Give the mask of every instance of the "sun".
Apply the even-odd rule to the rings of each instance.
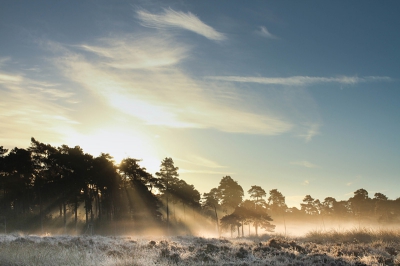
[[[69,135],[67,139],[67,143],[72,146],[79,145],[83,150],[86,153],[92,154],[94,156],[98,156],[102,153],[107,153],[112,156],[115,164],[118,165],[121,161],[123,159],[128,157],[142,160],[140,163],[141,166],[146,168],[148,172],[153,174],[158,171],[162,160],[158,154],[157,149],[156,137],[151,137],[137,131],[135,131],[129,128],[117,127],[104,127],[95,130],[89,134],[79,134],[77,133]]]

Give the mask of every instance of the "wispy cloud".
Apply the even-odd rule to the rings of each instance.
[[[347,183],[346,182],[346,186],[350,186],[354,184],[355,183],[359,182],[360,181],[362,177],[359,175],[355,178],[355,179]]]
[[[15,84],[19,84],[23,79],[23,77],[19,75],[15,74],[4,73],[0,72],[0,84],[8,84],[6,85]]]
[[[197,174],[204,174],[221,175],[233,175],[236,173],[232,172],[228,172],[204,170],[200,170],[184,169],[180,168],[179,171],[179,173],[184,174],[182,173]]]
[[[260,26],[258,30],[255,32],[259,35],[263,37],[265,37],[271,39],[277,39],[277,37],[269,32],[267,28],[264,26]]]
[[[35,136],[40,136],[45,138],[49,141],[60,142],[64,136],[73,131],[73,127],[77,122],[70,118],[68,108],[64,106],[65,101],[73,96],[73,93],[68,93],[58,88],[53,84],[25,77],[17,73],[4,72],[0,72],[0,91],[1,95],[0,110],[0,127],[1,129],[0,142],[11,147],[15,146],[19,146],[23,143],[29,143],[30,137]]]
[[[125,36],[122,38],[113,38],[102,39],[101,42],[104,46],[88,45],[90,44],[78,45],[77,47],[94,54],[100,57],[100,63],[117,69],[152,69],[162,67],[167,67],[176,64],[187,57],[188,47],[182,46],[177,46],[172,49],[166,49],[164,48],[173,46],[173,41],[168,38],[156,38],[156,39],[148,37],[136,38]]]
[[[160,14],[153,14],[142,10],[137,12],[138,17],[142,23],[142,25],[147,27],[162,28],[180,28],[188,30],[194,32],[207,38],[213,40],[217,41],[221,41],[226,39],[225,35],[217,31],[203,22],[195,15],[189,12],[187,13],[175,11],[171,9],[164,9],[164,13]]]
[[[12,59],[9,57],[0,57],[0,67],[6,64],[6,62],[8,62]]]
[[[129,36],[122,36],[112,39],[99,40],[96,45],[87,44],[74,46],[75,50],[64,48],[55,48],[60,51],[64,51],[62,56],[55,58],[54,63],[68,79],[102,98],[112,107],[122,112],[138,118],[147,124],[180,128],[214,128],[221,131],[271,135],[281,134],[290,130],[294,126],[289,122],[272,114],[260,113],[236,107],[241,105],[241,96],[232,92],[232,87],[217,86],[210,81],[198,80],[188,75],[180,69],[179,64],[188,57],[190,48],[180,43],[175,42],[171,37],[144,35],[141,40],[134,39]],[[146,56],[137,56],[135,52],[141,54]],[[228,90],[230,94],[227,99],[226,95]],[[58,45],[51,44],[52,48]],[[218,88],[213,91],[209,88]]]
[[[319,131],[320,125],[318,124],[311,124],[307,129],[305,134],[301,134],[299,135],[300,137],[305,139],[306,142],[310,142],[314,136],[318,135],[321,132]]]
[[[351,85],[359,83],[378,81],[392,81],[391,77],[381,76],[373,76],[361,77],[351,76],[329,77],[314,77],[304,76],[282,77],[275,78],[265,77],[255,77],[233,76],[209,76],[208,79],[223,81],[234,82],[251,83],[255,83],[271,85],[299,86],[311,85],[321,83],[337,83],[345,85]]]
[[[190,156],[189,155],[188,159],[175,159],[178,161],[189,163],[195,165],[201,166],[209,168],[226,168],[226,166],[223,166],[219,164],[218,163],[200,156],[194,155]]]
[[[305,185],[309,185],[310,181],[309,183],[309,180],[304,180],[302,184],[302,185],[307,186]]]
[[[308,168],[317,168],[318,166],[309,162],[305,160],[304,161],[300,161],[290,162],[290,164],[295,165],[296,165]],[[306,179],[307,183],[308,185],[308,182]]]

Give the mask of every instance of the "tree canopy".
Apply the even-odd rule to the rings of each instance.
[[[63,228],[64,233],[72,230],[76,233],[87,231],[89,227],[103,228],[104,232],[117,231],[117,223],[131,226],[133,230],[144,230],[153,226],[164,228],[170,232],[189,233],[193,223],[207,226],[220,235],[223,230],[236,230],[244,237],[244,226],[253,227],[257,236],[261,227],[266,233],[275,229],[271,219],[288,216],[299,217],[335,217],[351,219],[375,219],[380,222],[390,222],[400,218],[400,198],[392,200],[382,193],[376,192],[373,198],[369,197],[368,191],[362,188],[355,191],[353,196],[346,200],[337,200],[329,195],[321,201],[309,195],[304,196],[300,209],[287,207],[284,195],[276,188],[269,190],[268,199],[266,191],[260,186],[254,185],[247,190],[247,199],[240,184],[230,176],[223,176],[217,186],[202,194],[191,184],[179,177],[179,170],[170,156],[162,160],[159,171],[153,175],[140,165],[141,160],[127,157],[116,165],[111,155],[102,153],[98,157],[85,153],[79,146],[71,147],[64,145],[57,147],[42,143],[32,137],[30,147],[26,149],[20,148],[6,149],[0,145],[0,216],[7,220],[8,227],[15,230],[22,230],[28,228],[35,228],[43,231],[51,225]]]

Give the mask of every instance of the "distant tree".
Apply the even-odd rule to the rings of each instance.
[[[268,213],[267,205],[264,200],[260,202],[254,207],[254,201],[246,200],[240,205],[241,206],[234,211],[238,212],[240,219],[241,217],[242,225],[252,223],[255,228],[256,236],[258,236],[258,226],[270,232],[274,230],[275,226],[270,223],[272,219]],[[242,233],[243,236],[243,230]]]
[[[169,233],[170,222],[169,215],[169,201],[171,189],[171,186],[178,181],[178,176],[179,176],[178,172],[179,168],[174,166],[174,163],[172,159],[167,157],[162,162],[160,167],[160,171],[155,174],[159,178],[158,182],[159,186],[159,190],[165,195],[166,201],[167,224],[168,235]]]
[[[288,208],[285,202],[285,197],[276,189],[272,189],[269,193],[270,195],[268,199],[268,203],[270,211],[271,211],[271,215],[282,215],[284,224],[285,233],[286,235],[286,224],[285,215],[286,211]]]
[[[375,193],[374,195],[374,199],[377,200],[381,200],[385,201],[388,200],[388,197],[385,195],[381,193]]]
[[[252,198],[254,203],[254,211],[258,211],[259,208],[262,208],[266,206],[266,203],[264,199],[262,198],[266,196],[266,191],[259,186],[255,186],[254,184],[248,191],[249,195],[250,193],[250,198]],[[254,228],[255,226],[256,235],[258,235],[258,219],[253,219],[254,221]]]
[[[368,192],[364,189],[358,189],[358,190],[354,192],[354,196],[353,197],[349,199],[349,201],[353,214],[357,216],[362,216],[367,214],[371,209],[371,200],[368,196]]]
[[[232,238],[233,234],[232,236],[233,231],[233,228],[237,227],[238,236],[239,238],[240,234],[239,228],[241,225],[241,218],[238,214],[238,213],[233,212],[233,213],[224,216],[220,219],[221,225],[221,229],[224,230],[230,229],[231,235]]]
[[[286,211],[287,207],[286,203],[285,202],[285,198],[282,194],[281,192],[280,192],[276,189],[272,189],[269,193],[270,195],[268,199],[268,204],[270,208],[272,213],[283,213]]]
[[[323,206],[319,199],[315,199],[313,203],[313,205],[315,208],[316,209],[316,213],[314,214],[321,214],[323,209]]]
[[[221,203],[222,207],[224,207],[226,211],[233,210],[237,207],[238,207],[241,202],[244,195],[244,192],[241,186],[234,180],[229,176],[224,176],[221,180],[218,187],[218,190],[221,196]]]
[[[212,188],[209,193],[204,193],[203,196],[203,205],[202,203],[203,209],[207,209],[210,208],[213,210],[214,214],[214,216],[217,228],[218,235],[220,235],[219,222],[217,208],[221,207],[220,206],[219,202],[220,200],[220,194],[218,189],[216,188]]]
[[[200,205],[200,197],[201,199],[200,193],[196,190],[194,186],[192,185],[187,184],[184,180],[180,180],[173,184],[172,188],[172,192],[177,201],[181,202],[183,206],[184,216],[184,220],[186,220],[186,206],[188,206],[192,207],[194,214],[196,209],[199,209]]]
[[[335,205],[337,202],[335,198],[331,197],[326,197],[322,203],[322,210],[323,214],[329,215],[333,215],[335,212],[335,208],[334,210]]]
[[[256,206],[260,201],[264,200],[262,198],[266,196],[266,191],[259,186],[254,186],[256,185],[252,186],[251,187],[248,191],[249,195],[250,193],[250,198],[252,198]]]
[[[390,212],[392,208],[391,207],[391,201],[389,201],[387,196],[381,193],[376,193],[375,192],[374,197],[372,200],[374,203],[374,207],[375,215],[379,217],[377,218],[381,221],[386,221],[390,220]]]
[[[233,231],[233,227],[236,226],[238,233],[238,237],[240,236],[240,232],[239,228],[242,227],[242,238],[244,235],[243,225],[246,223],[252,222],[259,225],[266,230],[271,232],[276,227],[269,222],[273,220],[267,213],[267,207],[258,206],[257,209],[254,209],[253,206],[248,206],[250,205],[245,203],[240,206],[236,208],[232,214],[226,215],[221,218],[221,227],[225,229],[231,226],[231,232]]]
[[[333,202],[333,209],[336,217],[337,216],[342,217],[347,216],[352,213],[351,203],[349,201],[343,200],[341,201],[337,201]]]
[[[305,212],[306,214],[313,215],[319,214],[322,209],[322,205],[318,199],[315,199],[310,196],[311,195],[306,195],[304,199],[303,200],[304,203],[301,204],[301,210]]]
[[[292,208],[288,208],[287,210],[288,214],[289,212],[293,217],[300,216],[304,213],[296,207],[290,207]]]

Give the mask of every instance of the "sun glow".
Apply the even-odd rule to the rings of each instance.
[[[67,141],[68,145],[78,145],[87,153],[97,156],[103,153],[109,153],[113,158],[114,162],[118,165],[122,159],[129,157],[137,159],[141,159],[140,165],[146,168],[148,172],[153,173],[158,172],[161,160],[158,155],[156,149],[156,138],[153,139],[129,128],[125,128],[110,126],[98,129],[88,134],[80,134],[78,133],[69,135]]]

